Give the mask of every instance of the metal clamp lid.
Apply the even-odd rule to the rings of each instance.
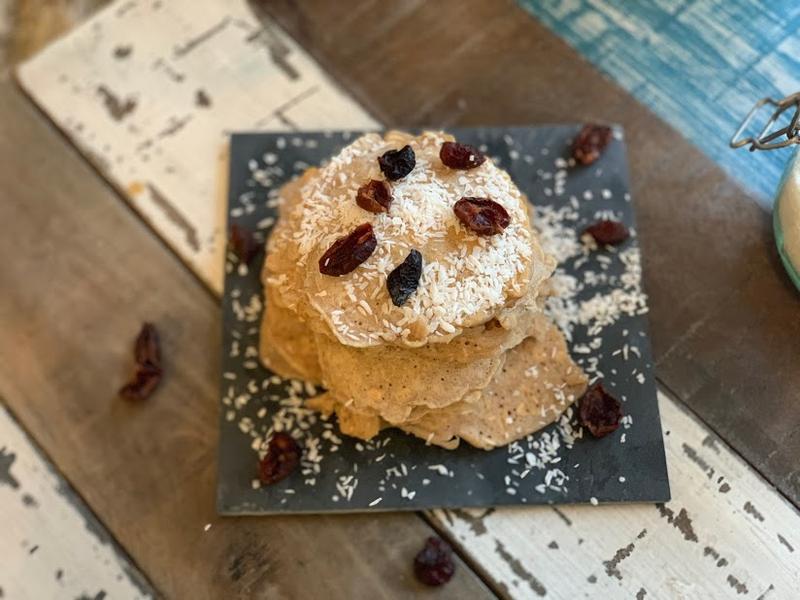
[[[799,92],[778,100],[770,98],[763,98],[756,103],[744,119],[730,141],[730,147],[737,148],[748,146],[750,151],[759,150],[769,150],[781,148],[800,143],[800,127],[797,123],[800,119],[800,92]],[[770,118],[757,136],[742,138],[743,133],[760,109],[767,104],[776,107]],[[769,132],[770,128],[774,126],[783,113],[790,109],[795,109],[789,125],[776,131]],[[786,138],[778,141],[782,136]]]

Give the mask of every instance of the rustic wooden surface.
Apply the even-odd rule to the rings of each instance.
[[[260,3],[357,98],[384,123],[418,125],[482,125],[604,120],[621,123],[625,128],[644,261],[643,270],[651,308],[650,320],[658,378],[787,496],[800,504],[800,428],[800,367],[800,297],[784,275],[772,238],[769,215],[705,156],[617,86],[605,79],[566,45],[509,0],[386,3],[373,0],[347,11],[340,3],[311,0],[299,3],[277,0]]]
[[[432,529],[415,514],[355,515],[341,517],[217,518],[214,505],[220,322],[218,302],[127,207],[19,92],[0,84],[0,156],[4,157],[0,178],[5,200],[0,203],[0,222],[10,224],[0,238],[0,253],[15,259],[0,261],[0,365],[0,394],[160,592],[171,598],[212,598],[257,597],[406,598],[421,591],[410,570],[411,559]],[[162,331],[167,377],[157,395],[145,405],[134,406],[117,398],[116,391],[129,374],[131,343],[142,321],[153,320]],[[486,598],[492,594],[463,563],[441,598]]]
[[[167,241],[215,290],[220,287],[221,219],[218,166],[197,173],[196,163],[209,164],[221,154],[225,129],[316,127],[338,122],[340,127],[371,123],[370,112],[388,124],[493,124],[601,119],[621,122],[627,129],[645,262],[645,283],[651,297],[653,342],[660,379],[796,503],[800,502],[800,474],[793,460],[800,450],[800,434],[792,425],[800,420],[800,403],[786,400],[799,397],[800,373],[793,358],[800,353],[800,298],[787,282],[774,249],[768,215],[709,160],[620,89],[607,81],[570,49],[510,1],[492,2],[383,3],[364,1],[344,11],[341,3],[250,0],[257,15],[269,10],[368,110],[359,109],[286,38],[278,38],[289,51],[283,58],[306,82],[284,81],[274,59],[243,41],[251,35],[226,24],[224,15],[233,10],[242,28],[254,28],[256,21],[239,0],[223,5],[214,2],[192,3],[193,20],[182,20],[182,38],[166,37],[174,18],[152,19],[161,25],[121,62],[114,54],[125,20],[143,18],[134,1],[107,10],[104,27],[117,35],[100,35],[86,27],[85,43],[55,44],[21,71],[20,78],[36,99]],[[156,81],[179,67],[188,89],[216,86],[212,96],[227,99],[206,108],[179,102],[181,85]],[[135,98],[141,106],[121,120],[104,118],[103,99],[96,90],[103,81],[121,99]],[[160,69],[133,69],[120,63],[136,58],[149,66],[166,42],[169,53],[190,43],[197,60],[163,58]],[[165,127],[183,115],[194,117],[187,127],[144,150],[138,148],[150,131]],[[275,115],[274,90],[289,86],[279,97],[302,97],[288,125]],[[224,65],[227,56],[236,56],[239,73],[206,65]],[[749,410],[752,397],[758,397],[764,414],[756,421]],[[228,103],[238,96],[273,98],[268,102]],[[68,66],[73,80],[65,88],[58,66]],[[268,89],[254,84],[260,73],[273,84]],[[170,5],[171,14],[183,14],[181,0]],[[324,93],[302,96],[306,87],[324,89]],[[92,52],[95,37],[104,51]],[[127,119],[137,127],[131,134]],[[265,30],[279,36],[271,25]]]
[[[74,492],[24,433],[5,408],[0,404],[0,524],[2,533],[0,572],[0,598],[27,600],[63,597],[102,598],[104,593],[111,598],[155,598],[155,593],[135,566],[127,558]]]
[[[215,1],[173,0],[159,3],[130,1],[113,4],[86,23],[81,34],[54,44],[20,67],[17,78],[35,97],[37,102],[154,229],[218,293],[222,289],[225,236],[224,218],[227,199],[225,180],[227,136],[235,130],[267,129],[289,131],[298,128],[375,128],[376,121],[340,89],[305,52],[273,25],[262,27],[243,0]],[[136,35],[147,29],[148,36]]]
[[[58,36],[65,33],[84,20],[99,8],[109,3],[110,0],[0,0],[0,76],[4,75],[10,67],[28,58]]]
[[[632,168],[653,314],[651,320],[662,379],[702,414],[718,417],[710,424],[786,491],[798,485],[791,454],[760,454],[784,443],[792,422],[754,423],[742,396],[745,384],[758,392],[759,386],[780,396],[758,400],[789,420],[786,390],[797,374],[788,371],[790,354],[781,355],[740,326],[752,317],[747,302],[767,301],[752,308],[776,344],[794,353],[792,323],[785,315],[797,300],[781,287],[778,263],[757,256],[773,256],[765,216],[696,151],[588,67],[568,49],[511,5],[478,2],[422,4],[414,2],[385,6],[368,2],[351,11],[316,2],[267,5],[323,62],[369,110],[389,123],[466,124],[538,122],[606,118],[624,123],[632,148]],[[571,528],[553,511],[497,511],[482,520],[468,513],[429,516],[442,533],[462,539],[464,554],[501,596],[539,595],[532,576],[556,598],[566,589],[609,594],[638,593],[650,570],[672,561],[670,587],[651,591],[691,596],[710,589],[719,597],[739,595],[743,584],[750,594],[773,594],[799,573],[797,543],[787,531],[797,531],[797,513],[707,431],[668,402],[663,421],[674,437],[668,440],[673,488],[681,494],[660,510],[652,507],[561,510],[575,526]],[[148,312],[160,312],[172,328],[176,350],[189,329],[209,341],[181,359],[182,383],[199,391],[197,382],[213,370],[215,332],[196,316],[187,327],[179,311],[195,300],[159,305],[159,296],[138,303],[130,299],[102,328],[79,319],[77,324],[100,337],[101,346],[115,351],[99,363],[112,371],[124,363],[128,345],[112,338]],[[576,588],[561,587],[540,572],[542,562],[564,566],[551,542],[570,550],[576,566],[591,572]],[[158,588],[170,595],[204,582],[199,577],[165,586],[142,564]],[[92,310],[105,316],[103,305],[120,303],[118,290],[106,290],[94,275],[101,301]],[[173,425],[186,414],[175,409],[153,420],[167,421],[184,443],[195,435]],[[390,577],[404,561],[385,550],[374,562]],[[135,497],[136,489],[124,488],[115,498],[109,489],[100,515],[116,534],[117,530],[104,511],[124,494]],[[98,391],[72,371],[66,382],[77,387],[67,397]],[[222,555],[194,549],[193,559],[220,570]],[[251,550],[259,548],[271,529],[252,520]],[[393,516],[369,521],[375,538],[393,530]],[[242,571],[259,582],[272,563],[249,562]],[[39,438],[48,420],[25,413],[20,416]],[[128,264],[124,253],[102,249],[102,264]],[[551,538],[545,560],[525,532]],[[40,377],[29,377],[30,363],[22,376],[13,378],[16,386],[44,385]],[[771,363],[759,375],[744,370],[736,361]],[[151,560],[177,537],[173,533],[154,550],[137,545]],[[323,542],[351,531],[351,524],[316,535]],[[169,405],[192,403],[186,390],[169,393]],[[89,263],[96,256],[67,232],[61,234],[80,246],[79,258]],[[27,301],[46,285],[37,281],[16,295]],[[167,270],[141,260],[153,283]],[[617,532],[606,540],[575,532],[594,532],[604,526]],[[591,93],[566,100],[558,96],[583,86]],[[213,482],[193,486],[186,494],[209,494]],[[168,263],[179,274],[173,259],[153,252],[149,260]],[[89,420],[108,428],[90,401]],[[177,445],[154,435],[150,439],[170,452]],[[316,525],[302,527],[297,544],[313,535]],[[401,47],[414,51],[405,63],[396,62]],[[427,55],[450,58],[440,65],[419,58]],[[736,340],[751,344],[761,352],[743,352]],[[718,587],[690,587],[694,582],[709,579]],[[86,206],[66,221],[94,214]],[[152,517],[169,518],[180,510],[174,507]],[[126,425],[120,421],[110,427],[117,438]],[[641,560],[653,550],[657,546],[656,564]],[[128,274],[113,273],[112,282],[121,277],[135,290]],[[348,592],[335,579],[333,597]],[[75,323],[62,323],[62,334],[74,332]],[[187,578],[188,567],[183,564],[174,578]],[[350,571],[343,576],[359,581],[364,574]],[[651,532],[637,541],[638,525]],[[319,549],[308,551],[309,560],[319,560]],[[687,539],[686,522],[699,540]],[[214,309],[204,319],[219,322]],[[206,457],[214,442],[204,439]],[[626,551],[630,543],[646,552]],[[97,474],[84,484],[97,486]],[[31,361],[29,353],[14,360]],[[113,467],[99,466],[105,476]],[[131,533],[119,539],[127,546]],[[374,24],[365,35],[363,23]],[[483,31],[477,40],[468,32]],[[109,278],[107,265],[99,274]],[[188,527],[185,513],[179,525]],[[113,384],[104,398],[113,396]]]
[[[436,522],[450,533],[491,579],[494,586],[513,597],[545,596],[559,598],[717,598],[758,597],[766,600],[793,597],[800,574],[800,514],[715,435],[709,432],[700,422],[663,393],[659,395],[673,500],[665,504],[543,507],[520,509],[434,511]]]
[[[800,4],[792,1],[780,3],[757,0],[681,0],[677,2],[543,2],[539,0],[516,0],[519,4],[573,47],[587,60],[610,77],[699,147],[743,187],[752,191],[764,207],[771,207],[782,174],[794,149],[789,148],[776,152],[731,151],[729,141],[735,127],[760,97],[782,98],[799,90],[800,54],[797,50]]]

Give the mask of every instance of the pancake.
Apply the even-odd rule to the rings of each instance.
[[[414,350],[389,346],[362,349],[342,345],[324,336],[316,336],[320,365],[324,375],[323,384],[333,396],[357,411],[375,413],[390,424],[400,424],[408,419],[413,408],[420,407],[431,409],[441,408],[458,401],[471,391],[479,390],[487,385],[506,359],[504,354],[467,362],[462,362],[417,356]]]
[[[386,344],[413,347],[434,343],[446,343],[467,328],[487,322],[500,311],[540,285],[552,272],[555,262],[542,250],[530,225],[526,201],[506,173],[488,161],[471,171],[456,171],[444,167],[438,157],[439,147],[449,136],[429,132],[416,137],[395,133],[383,138],[376,134],[367,134],[343,150],[329,164],[285,188],[282,193],[284,225],[278,225],[268,251],[282,256],[267,260],[265,274],[287,306],[308,312],[301,315],[313,330],[333,335],[341,344],[364,347]],[[356,189],[371,179],[382,179],[376,157],[403,143],[410,143],[416,154],[416,167],[408,176],[390,184],[394,200],[387,213],[371,214],[355,204]],[[336,278],[319,273],[317,261],[333,242],[366,221],[372,224],[379,245],[370,258],[350,273]],[[453,212],[454,201],[465,195],[490,197],[508,210],[512,223],[500,234],[488,237],[475,235],[460,223]],[[386,275],[404,259],[412,248],[423,255],[423,273],[418,290],[403,307],[392,305],[386,287]]]
[[[377,435],[382,428],[386,426],[385,422],[378,416],[370,411],[361,412],[351,408],[344,403],[336,400],[334,396],[327,392],[306,401],[306,405],[310,408],[318,411],[325,415],[336,414],[340,431],[346,435],[368,440]]]
[[[428,132],[416,137],[398,131],[384,135],[368,134],[353,142],[323,168],[310,170],[280,189],[280,217],[269,239],[262,277],[266,299],[259,348],[263,363],[279,375],[321,383],[328,391],[307,401],[308,408],[336,416],[343,434],[370,440],[383,428],[396,427],[445,448],[455,448],[462,439],[477,447],[488,449],[507,444],[553,422],[584,391],[587,379],[570,357],[562,334],[541,311],[545,297],[553,292],[548,281],[556,261],[544,252],[531,225],[529,204],[506,173],[488,161],[469,171],[448,169],[438,157],[442,142],[453,139],[445,134]],[[394,200],[386,213],[370,214],[355,203],[356,190],[371,179],[383,180],[377,160],[385,151],[411,144],[416,156],[416,166],[404,179],[389,183]],[[352,272],[338,277],[320,274],[318,259],[335,241],[363,223],[371,223],[378,243],[374,252]],[[463,196],[488,197],[503,206],[510,215],[510,226],[494,236],[478,236],[463,226],[453,214],[453,203]],[[401,308],[392,303],[386,284],[387,276],[413,249],[423,254],[423,268],[418,288]]]
[[[460,400],[440,408],[429,408],[416,418],[412,417],[397,427],[435,445],[450,449],[457,447],[462,439],[475,447],[489,449],[506,445],[554,422],[586,389],[587,378],[570,357],[563,336],[558,328],[542,317],[537,336],[526,338],[523,342],[506,353],[504,363],[484,389],[469,392]],[[336,413],[343,433],[369,440],[383,428],[394,426],[391,422],[383,420],[376,411],[356,409],[354,402],[343,402],[340,397],[330,393],[324,395],[324,400],[312,399],[310,406],[327,414]]]
[[[502,353],[521,342],[525,338],[534,334],[537,323],[541,316],[541,304],[543,296],[529,293],[489,322],[467,329],[448,344],[431,344],[415,349],[417,357],[462,362],[470,362],[480,358],[489,358]],[[319,370],[314,332],[308,324],[300,319],[298,313],[285,307],[274,286],[268,283],[265,287],[266,307],[262,324],[261,353],[267,366],[284,377],[298,377],[298,371],[306,373],[304,378],[319,382]],[[276,356],[280,354],[280,363]]]
[[[299,224],[302,213],[302,199],[301,190],[305,184],[317,176],[318,170],[310,167],[300,178],[289,182],[282,187],[280,195],[279,218],[271,233],[267,242],[266,255],[261,278],[265,288],[272,287],[272,297],[282,305],[296,312],[302,308],[301,304],[305,298],[297,265],[304,261],[294,240],[294,234]]]
[[[266,306],[260,334],[260,355],[265,366],[283,377],[307,380],[316,384],[322,382],[322,374],[319,363],[316,344],[313,333],[304,322],[300,320],[295,312],[283,306],[276,299],[271,287],[267,287]]]
[[[488,449],[506,445],[554,422],[586,389],[587,378],[569,356],[563,336],[556,326],[545,321],[543,330],[538,337],[530,337],[508,352],[505,363],[488,386],[479,393],[439,410],[429,412],[417,422],[399,426],[404,430],[437,445],[453,448],[460,438],[478,448]]]

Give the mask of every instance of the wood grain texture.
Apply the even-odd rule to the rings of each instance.
[[[0,73],[5,73],[7,69],[31,56],[60,35],[70,30],[99,8],[109,3],[110,0],[1,0],[0,4]]]
[[[617,86],[605,79],[569,47],[510,1],[364,2],[351,7],[315,0],[297,3],[278,0],[263,3],[272,15],[385,123],[437,126],[510,124],[602,120],[618,122],[625,126],[644,263],[645,286],[650,295],[650,321],[658,378],[796,504],[800,501],[800,432],[799,371],[796,358],[800,353],[800,298],[783,273],[772,238],[768,215],[709,159]]]
[[[414,514],[230,519],[216,517],[214,504],[220,321],[218,302],[181,264],[17,91],[0,85],[0,153],[4,158],[0,178],[2,188],[0,253],[15,259],[0,261],[0,394],[112,533],[164,595],[173,598],[406,598],[422,591],[411,574],[411,559],[432,529]],[[130,374],[132,341],[142,321],[153,320],[161,331],[166,378],[155,397],[138,406],[118,399],[115,392]],[[457,575],[440,597],[487,598],[492,594],[462,562]]]
[[[244,0],[226,2],[185,0],[160,2],[126,0],[115,3],[20,67],[17,79],[89,159],[182,258],[216,291],[221,292],[223,275],[225,194],[224,177],[227,137],[231,131],[375,127],[373,118],[335,85],[306,53],[271,23],[256,21]]]
[[[800,514],[717,437],[666,395],[660,394],[660,407],[665,427],[665,444],[670,467],[673,500],[663,505],[561,506],[557,508],[434,511],[439,525],[455,535],[467,552],[475,557],[508,597],[603,598],[793,598],[800,571]]]
[[[457,11],[451,3],[440,3],[441,9],[410,2],[390,7],[362,4],[350,11],[311,4],[302,4],[289,8],[272,5],[272,10],[285,10],[282,14],[288,25],[299,27],[296,31],[331,39],[316,39],[311,46],[318,49],[329,43],[324,60],[336,71],[347,77],[349,72],[336,65],[336,60],[357,62],[366,59],[377,72],[374,80],[369,72],[358,73],[370,86],[351,81],[355,96],[366,102],[372,96],[396,112],[389,113],[378,105],[374,105],[389,122],[420,123],[452,122],[476,123],[480,121],[471,121],[473,111],[485,122],[519,122],[532,121],[531,112],[541,111],[553,120],[567,120],[568,116],[554,117],[569,114],[568,108],[582,107],[584,113],[569,117],[569,120],[605,115],[573,98],[567,107],[538,106],[537,90],[533,89],[539,70],[545,73],[544,81],[556,78],[558,65],[543,65],[547,57],[537,58],[534,51],[555,51],[555,60],[561,60],[561,70],[566,65],[586,82],[597,85],[597,93],[603,107],[608,106],[623,113],[643,110],[578,62],[573,55],[555,42],[542,30],[545,41],[530,37],[531,21],[507,22],[503,15],[497,16],[495,5],[469,4],[475,14],[464,14],[462,3]],[[672,457],[671,464],[674,486],[676,476],[681,481],[682,497],[662,508],[664,515],[653,507],[582,509],[586,516],[580,518],[581,528],[593,533],[596,521],[604,511],[610,512],[608,527],[625,535],[609,538],[620,546],[606,546],[598,536],[584,538],[584,544],[577,544],[572,530],[564,531],[565,522],[553,511],[550,521],[545,517],[531,518],[534,513],[521,513],[523,517],[511,518],[503,511],[499,511],[482,520],[468,513],[447,517],[440,513],[438,525],[448,534],[456,533],[465,536],[465,551],[470,552],[470,560],[502,590],[503,585],[508,589],[508,595],[518,597],[537,597],[547,581],[540,574],[538,564],[552,559],[552,555],[543,557],[539,550],[532,554],[532,549],[538,541],[538,537],[532,541],[532,528],[543,538],[549,538],[546,551],[554,553],[557,549],[548,547],[553,540],[559,546],[581,545],[575,555],[581,559],[576,568],[589,569],[593,565],[598,566],[596,578],[605,577],[609,580],[598,584],[610,596],[625,596],[631,585],[646,576],[647,570],[660,568],[660,564],[643,563],[644,552],[636,554],[636,538],[642,530],[633,530],[641,522],[648,523],[655,520],[654,529],[660,531],[660,540],[670,540],[660,552],[684,567],[683,579],[675,579],[674,586],[692,584],[694,578],[718,571],[726,576],[720,581],[714,580],[716,596],[736,593],[739,585],[749,585],[748,590],[764,582],[781,582],[785,574],[796,567],[793,550],[798,545],[788,538],[776,539],[774,527],[795,526],[796,515],[761,481],[757,485],[741,484],[744,495],[728,505],[721,489],[729,480],[732,487],[740,480],[751,483],[755,476],[740,464],[730,460],[730,452],[716,462],[704,447],[696,448],[698,442],[676,437],[680,444],[673,446],[684,451]],[[708,176],[708,163],[696,165],[686,163],[686,156],[677,160],[668,156],[657,183],[675,186],[675,169],[689,177],[692,185],[686,184],[687,194],[695,193],[710,181],[721,187],[723,192],[731,195],[733,204],[728,215],[724,206],[716,208],[723,212],[712,221],[716,226],[721,221],[732,231],[736,231],[736,213],[750,206],[738,190],[713,172]],[[652,140],[639,130],[629,131],[628,138],[633,138],[637,148],[653,142],[649,157],[660,156],[659,143],[683,142],[671,131],[656,124],[655,128],[662,139]],[[702,555],[707,564],[699,563],[694,554],[681,552],[686,547],[694,549],[694,542],[686,539],[687,531],[693,531],[699,540],[702,531],[704,543],[710,530],[715,537],[707,554]],[[709,435],[698,428],[693,429],[681,421],[673,407],[665,410],[664,424],[676,432],[698,435],[704,442]],[[427,64],[421,57],[431,53],[447,56],[447,44],[457,49],[443,71],[436,65]],[[359,22],[377,23],[373,36],[372,29],[365,44],[355,33]],[[642,175],[650,175],[648,168],[643,174],[637,155],[634,160],[634,174],[643,190],[648,190],[648,181]],[[752,564],[763,565],[770,555],[776,563],[764,578],[757,569],[754,577]],[[758,252],[759,235],[757,231],[744,233],[749,251]],[[672,270],[673,278],[679,271],[674,264],[675,251],[665,258],[659,254],[654,258]],[[720,483],[708,473],[702,462],[714,469],[726,469],[729,478]],[[743,547],[759,548],[757,561],[745,565]],[[498,83],[506,85],[511,99],[497,98],[497,92],[485,87]],[[507,80],[501,74],[485,72],[496,68],[492,63],[511,70],[516,78]],[[409,47],[418,49],[404,63],[399,63],[395,56]],[[777,518],[766,522],[758,520],[753,511],[762,516],[767,514],[762,506],[768,507]],[[725,275],[730,278],[735,275],[747,280],[745,274],[737,273],[741,265],[732,265]],[[481,530],[481,521],[490,526],[487,533],[472,539],[469,532]],[[124,364],[125,344],[119,345],[119,362],[107,361],[108,365]],[[391,522],[384,525],[382,516],[374,528],[384,534],[384,528],[391,533]],[[650,230],[657,232],[659,224],[651,219],[662,216],[650,210]],[[686,323],[687,315],[677,315],[670,323],[678,327]],[[590,595],[596,583],[589,580],[590,574],[582,584]],[[713,261],[698,256],[708,272],[696,271],[707,276]],[[396,99],[386,98],[380,84],[395,87],[387,93],[396,95]],[[732,527],[717,541],[715,527]],[[562,587],[553,585],[547,595],[559,597]],[[653,511],[636,519],[630,517],[638,509]],[[760,217],[760,212],[745,212],[745,221],[753,222],[753,215]],[[665,275],[657,272],[657,279],[669,293],[668,281],[661,280]],[[681,224],[671,215],[673,230],[668,233],[674,235]],[[707,503],[695,502],[692,494],[705,498],[715,498]],[[736,247],[735,241],[723,240],[726,251]],[[682,447],[685,441],[694,452],[692,459]],[[656,537],[648,538],[646,533],[641,543],[648,547]],[[676,593],[685,592],[690,598],[692,589],[675,587]],[[669,304],[662,304],[661,318],[670,318],[669,311],[663,310]],[[463,66],[478,60],[477,72]],[[688,278],[682,285],[684,290],[697,283]],[[641,223],[642,217],[642,193],[637,198]],[[478,39],[465,35],[470,31],[482,31]],[[261,537],[253,537],[249,542],[257,548]],[[682,516],[681,509],[685,510],[692,530],[686,528],[686,517]],[[469,38],[476,48],[462,42],[459,37]],[[611,576],[606,574],[604,562],[610,562]],[[630,556],[625,556],[629,543],[634,543]],[[688,268],[695,256],[685,255]],[[303,17],[305,10],[315,11],[312,17]],[[416,79],[410,80],[404,73],[410,70]],[[526,58],[520,66],[514,63],[521,56]],[[487,51],[493,52],[491,60],[483,56]],[[402,81],[391,83],[393,76],[401,77]],[[426,106],[423,101],[427,96],[433,104]],[[657,301],[663,302],[680,295],[669,296]],[[523,55],[512,55],[511,51],[517,52],[521,47]],[[675,347],[684,352],[682,342]],[[383,564],[383,558],[376,558],[376,563]],[[616,579],[616,570],[624,580]],[[711,299],[721,297],[717,295],[708,294]],[[328,18],[328,24],[317,20]],[[469,79],[458,84],[458,78]],[[613,101],[623,106],[612,107]],[[566,564],[562,556],[558,564]],[[502,114],[499,109],[505,110],[509,115]],[[662,327],[659,331],[672,333]],[[515,93],[515,85],[522,88]],[[344,17],[345,23],[337,30]],[[645,238],[645,251],[649,242]],[[215,531],[216,522],[209,533]],[[695,275],[691,270],[686,276]],[[724,559],[722,566],[715,566]],[[717,559],[713,552],[721,554]]]
[[[697,145],[744,187],[753,191],[766,207],[771,206],[780,178],[792,151],[750,153],[730,150],[729,141],[737,125],[758,99],[767,96],[781,98],[800,90],[797,29],[800,24],[800,4],[791,0],[683,0],[659,3],[653,2],[625,3],[616,1],[575,0],[571,2],[544,2],[537,0],[518,0],[523,6],[577,49],[580,53]],[[766,111],[761,116],[763,124],[767,117]]]
[[[139,599],[156,597],[153,590],[71,488],[33,444],[0,402],[0,529],[3,533],[0,542],[0,597],[24,600],[37,600],[45,598],[100,598],[104,597]]]

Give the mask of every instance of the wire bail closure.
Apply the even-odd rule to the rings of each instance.
[[[777,101],[769,97],[761,99],[755,104],[741,123],[730,141],[730,147],[737,148],[748,146],[750,151],[761,150],[771,150],[781,148],[800,143],[800,129],[798,125],[800,118],[800,91]],[[775,110],[759,134],[755,137],[742,138],[743,133],[759,111],[766,105],[774,106]],[[769,132],[784,112],[790,109],[795,109],[789,125],[776,131]],[[779,140],[784,135],[786,139]]]

